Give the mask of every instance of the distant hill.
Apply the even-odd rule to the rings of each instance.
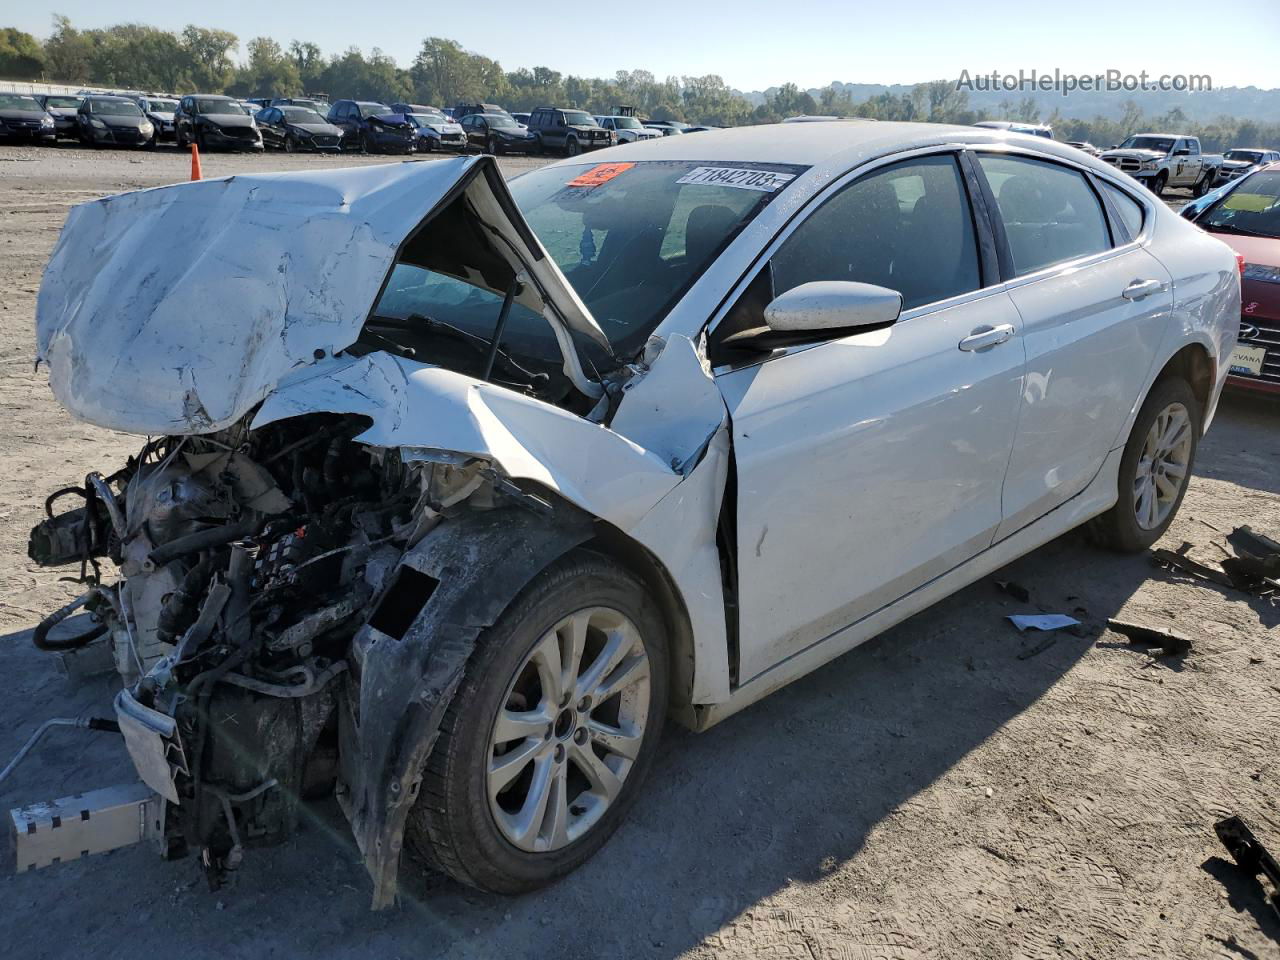
[[[998,114],[1028,97],[1034,99],[1044,119],[1056,108],[1065,117],[1088,119],[1099,116],[1114,120],[1122,118],[1126,102],[1132,100],[1149,116],[1161,115],[1179,106],[1190,122],[1208,122],[1224,115],[1264,123],[1280,122],[1280,89],[1262,89],[1250,86],[1221,88],[1210,91],[1186,92],[1075,92],[1066,97],[1053,93],[1012,91],[994,93],[970,91],[968,97],[970,109]],[[856,102],[888,92],[898,95],[909,94],[915,85],[899,84],[848,83],[836,81],[830,84]],[[778,89],[772,87],[764,91],[739,92],[754,105],[760,105]],[[822,88],[812,88],[807,91],[817,99],[821,94]]]

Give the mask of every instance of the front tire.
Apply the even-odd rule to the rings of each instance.
[[[494,893],[517,894],[541,888],[578,868],[601,848],[628,812],[655,757],[667,705],[668,654],[663,623],[647,590],[631,574],[603,557],[585,551],[573,554],[539,575],[481,637],[425,767],[421,790],[406,827],[406,844],[429,863],[463,883]]]
[[[1167,175],[1162,172],[1151,180],[1151,189],[1157,198],[1162,197],[1167,183]]]
[[[1198,399],[1189,384],[1180,377],[1170,377],[1155,384],[1139,412],[1126,445],[1119,467],[1118,500],[1113,508],[1090,522],[1090,533],[1098,544],[1120,552],[1140,552],[1150,547],[1165,533],[1176,515],[1190,481],[1201,430],[1202,413]]]

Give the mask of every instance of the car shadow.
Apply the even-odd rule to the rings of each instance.
[[[670,727],[640,800],[612,840],[584,867],[543,891],[517,898],[488,896],[453,883],[406,856],[401,875],[401,909],[375,915],[367,911],[371,887],[345,821],[332,799],[307,804],[300,834],[280,846],[250,850],[237,876],[217,893],[206,893],[196,859],[166,864],[142,846],[61,865],[10,881],[5,891],[11,919],[0,924],[14,955],[45,955],[49,929],[120,929],[120,953],[168,955],[176,944],[199,946],[200,956],[228,953],[252,930],[254,955],[582,958],[683,956],[796,885],[820,882],[860,853],[876,829],[891,821],[906,830],[930,817],[912,800],[946,776],[997,732],[1050,692],[1092,647],[1101,646],[1106,655],[1144,657],[1160,670],[1181,666],[1102,637],[1107,618],[1118,617],[1153,573],[1147,558],[1103,553],[1069,533],[936,605],[699,736]],[[25,631],[0,638],[0,674],[12,679],[0,706],[0,759],[10,755],[39,721],[49,716],[108,711],[114,683],[106,677],[71,686],[33,649]],[[12,805],[133,779],[122,743],[79,731],[55,734],[0,792],[0,800]],[[1204,446],[1206,467],[1212,472],[1249,433],[1232,402]],[[1083,621],[1083,631],[1019,634],[1004,618],[1017,613],[1068,613]],[[109,914],[89,919],[75,890],[120,886]],[[994,580],[1013,581],[1029,591],[1026,603],[996,588]]]
[[[1227,896],[1227,903],[1238,912],[1248,912],[1262,932],[1280,944],[1280,917],[1267,901],[1265,889],[1256,875],[1250,875],[1233,861],[1222,857],[1214,856],[1201,863],[1201,868],[1221,884]],[[1241,955],[1256,956],[1250,951],[1245,951],[1237,945],[1225,942],[1223,946]]]
[[[1026,585],[1031,601],[1020,603],[985,580],[876,638],[701,735],[670,727],[641,800],[611,842],[580,870],[542,892],[512,899],[484,896],[434,874],[409,857],[401,874],[401,911],[368,914],[370,886],[344,820],[332,800],[309,804],[300,835],[278,847],[250,851],[230,887],[204,896],[196,862],[163,863],[149,850],[134,848],[37,872],[16,881],[32,900],[62,909],[68,883],[110,884],[127,875],[134,901],[186,898],[183,910],[151,909],[130,934],[134,949],[159,951],[175,943],[220,943],[237,924],[265,931],[264,950],[276,938],[292,954],[395,953],[412,941],[416,956],[588,957],[679,956],[789,885],[817,882],[857,854],[874,828],[889,818],[920,816],[905,809],[911,801],[1056,684],[1097,640],[1107,617],[1115,614],[1147,578],[1146,564],[1094,551],[1071,534],[1012,564],[997,576]],[[123,748],[69,733],[43,751],[0,794],[10,804],[64,793],[131,779]],[[1019,633],[1004,618],[1012,613],[1073,612],[1085,622],[1084,635]],[[56,712],[108,709],[110,680],[103,678],[66,690]],[[24,646],[30,632],[2,638],[0,668],[49,674]],[[1107,595],[1091,595],[1066,572],[1104,566]],[[15,749],[30,719],[0,738],[5,749]],[[45,679],[46,697],[66,681]]]

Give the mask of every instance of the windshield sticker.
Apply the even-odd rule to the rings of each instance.
[[[1240,192],[1236,192],[1231,194],[1223,204],[1224,209],[1258,213],[1265,212],[1278,198],[1269,195]]]
[[[635,166],[635,162],[625,162],[621,163],[606,163],[598,164],[566,184],[571,187],[594,187],[599,186],[611,180]]]
[[[695,184],[717,186],[722,186],[766,192],[774,192],[793,180],[795,175],[770,171],[727,167],[697,167],[677,180],[677,184]]]

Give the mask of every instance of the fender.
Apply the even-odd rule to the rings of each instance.
[[[338,796],[374,884],[372,908],[384,909],[395,903],[399,862],[407,814],[416,798],[424,765],[477,640],[540,571],[593,536],[593,524],[588,514],[559,503],[551,516],[516,507],[474,512],[443,521],[402,557],[376,607],[352,643],[353,672],[340,708],[340,780]]]

